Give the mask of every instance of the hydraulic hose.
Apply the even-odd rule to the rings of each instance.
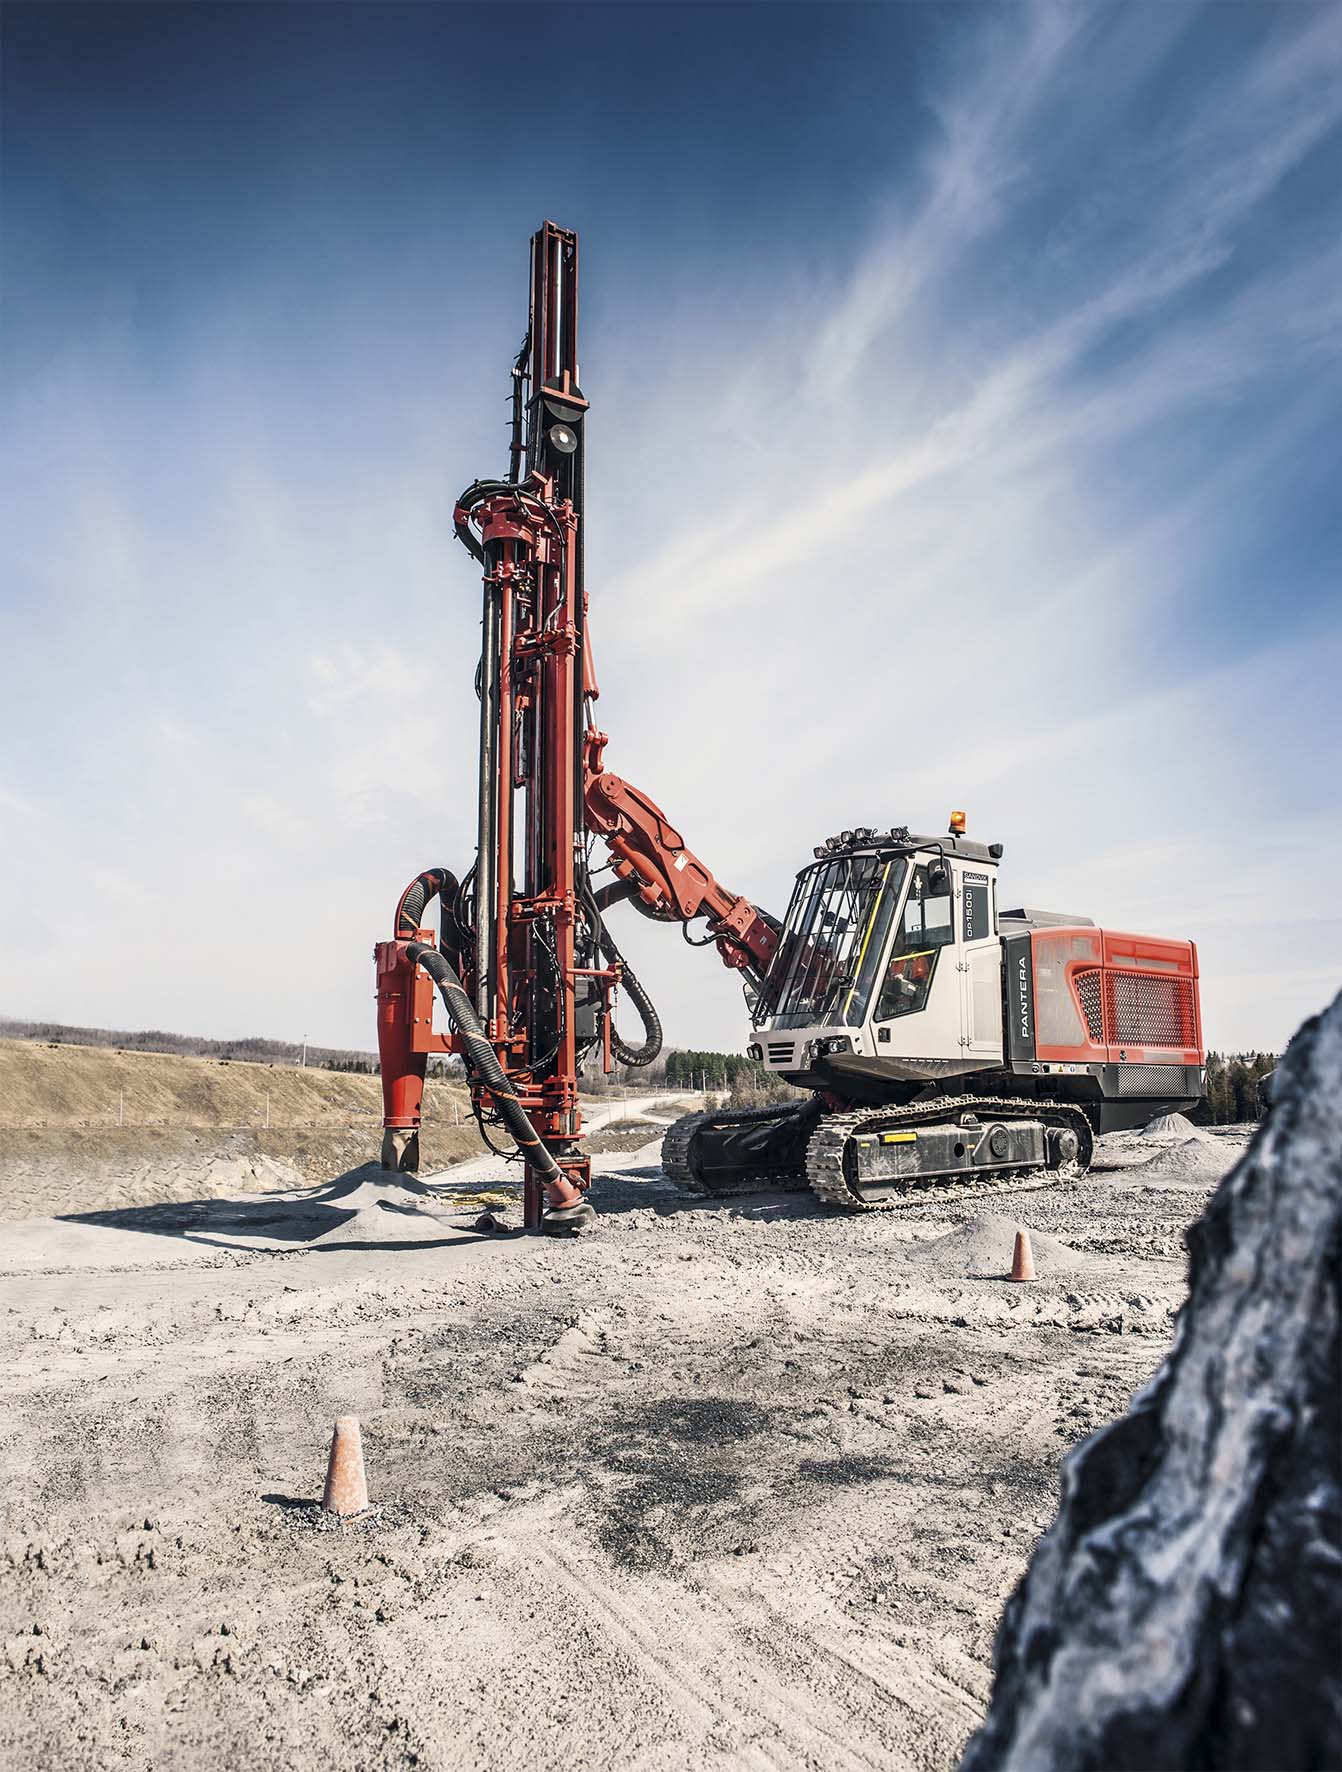
[[[490,1093],[511,1136],[532,1167],[542,1175],[545,1185],[566,1184],[563,1172],[534,1129],[498,1061],[457,972],[444,955],[426,944],[412,941],[406,945],[407,959],[422,966],[434,981],[451,1020],[466,1045],[469,1063]]]
[[[663,1035],[659,1017],[647,992],[631,969],[604,925],[601,912],[610,905],[630,897],[637,891],[637,884],[629,881],[609,882],[596,893],[587,893],[595,922],[597,940],[607,963],[619,963],[622,969],[621,982],[638,1014],[644,1030],[644,1044],[639,1047],[630,1047],[620,1037],[612,1019],[610,1028],[612,1052],[627,1066],[641,1068],[652,1063],[662,1050]]]
[[[638,890],[638,882],[633,879],[618,880],[608,882],[589,895],[599,915],[616,903],[622,902],[633,897]]]
[[[646,907],[638,896],[639,886],[635,878],[609,881],[588,896],[597,922],[599,941],[607,961],[619,961],[623,968],[622,982],[640,1015],[645,1033],[644,1046],[634,1049],[624,1044],[612,1024],[612,1049],[625,1065],[639,1067],[648,1065],[659,1055],[662,1044],[662,1030],[654,1006],[640,982],[630,969],[606,930],[601,914],[614,905],[631,899],[635,908],[654,920],[666,921]],[[784,927],[769,913],[754,904],[755,913],[780,938]],[[763,988],[763,973],[753,961],[745,970],[758,991]],[[694,942],[690,945],[711,945],[715,941],[732,938],[716,933],[702,943]]]
[[[650,997],[603,927],[600,939],[603,952],[607,962],[618,962],[622,968],[620,983],[636,1009],[644,1030],[644,1043],[638,1048],[629,1047],[621,1038],[612,1019],[610,1031],[612,1052],[627,1066],[641,1068],[651,1064],[662,1051],[663,1033],[659,1018]]]

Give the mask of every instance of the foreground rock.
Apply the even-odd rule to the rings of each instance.
[[[1272,1118],[1190,1233],[1190,1293],[1171,1357],[1125,1417],[1084,1444],[1065,1469],[1061,1512],[1005,1611],[996,1648],[996,1682],[987,1720],[965,1753],[960,1772],[1190,1772],[1194,1769],[1303,1769],[1342,1765],[1342,1448],[1342,1361],[1339,1350],[1339,1248],[1342,1223],[1342,997],[1299,1033],[1276,1077]]]

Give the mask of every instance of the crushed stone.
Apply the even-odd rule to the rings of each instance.
[[[971,1277],[1004,1277],[1010,1273],[1016,1232],[1022,1226],[1018,1220],[981,1212],[942,1236],[909,1246],[907,1258],[935,1266],[946,1272]],[[1029,1232],[1036,1269],[1040,1274],[1063,1270],[1073,1270],[1095,1265],[1085,1254],[1040,1231]]]
[[[1195,1124],[1181,1113],[1167,1113],[1154,1116],[1142,1129],[1141,1136],[1147,1139],[1176,1140],[1193,1140],[1215,1144],[1215,1136]]]

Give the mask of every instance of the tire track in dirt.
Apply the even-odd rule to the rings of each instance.
[[[929,1717],[950,1711],[966,1733],[978,1723],[983,1705],[970,1690],[929,1665],[923,1656],[887,1639],[873,1643],[852,1627],[835,1607],[825,1608],[822,1630],[808,1629],[806,1639],[811,1665],[828,1664],[831,1674],[841,1685],[856,1677],[867,1689],[867,1699],[882,1709],[895,1705],[915,1729],[926,1731]],[[797,1619],[762,1593],[748,1591],[711,1573],[701,1579],[718,1602],[762,1639],[801,1635]]]
[[[687,1595],[669,1589],[658,1595],[656,1637],[639,1606],[619,1594],[616,1582],[575,1534],[562,1541],[548,1532],[544,1539],[528,1533],[523,1554],[546,1571],[582,1613],[596,1615],[601,1630],[617,1638],[638,1669],[670,1695],[679,1711],[707,1737],[728,1727],[737,1737],[753,1717],[765,1721],[788,1757],[782,1759],[749,1740],[737,1741],[732,1750],[732,1764],[773,1770],[781,1765],[809,1766],[819,1763],[838,1772],[866,1772],[895,1763],[883,1755],[877,1760],[852,1746],[852,1716],[824,1714],[794,1670],[785,1682],[757,1657],[742,1668],[739,1653],[741,1619],[721,1595],[702,1588]],[[667,1626],[676,1623],[675,1648],[695,1670],[693,1686],[674,1667],[667,1645]],[[697,1695],[703,1689],[714,1693],[711,1703]]]

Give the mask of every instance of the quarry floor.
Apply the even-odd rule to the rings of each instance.
[[[0,1563],[0,1765],[22,1767],[233,1768],[950,1768],[985,1709],[996,1617],[1052,1514],[1068,1449],[1113,1418],[1160,1364],[1184,1290],[1183,1232],[1247,1142],[1232,1135],[1101,1141],[1100,1166],[1081,1185],[869,1216],[833,1216],[801,1193],[698,1202],[663,1181],[655,1143],[595,1158],[599,1229],[579,1240],[481,1236],[472,1227],[503,1164],[449,1171],[422,1189],[384,1187],[369,1170],[317,1189],[0,1224],[0,1452],[5,1505]],[[340,1525],[317,1509],[333,1416],[361,1417],[373,1511]],[[1033,1230],[1039,1282],[1015,1287],[1002,1279],[1017,1223]]]

